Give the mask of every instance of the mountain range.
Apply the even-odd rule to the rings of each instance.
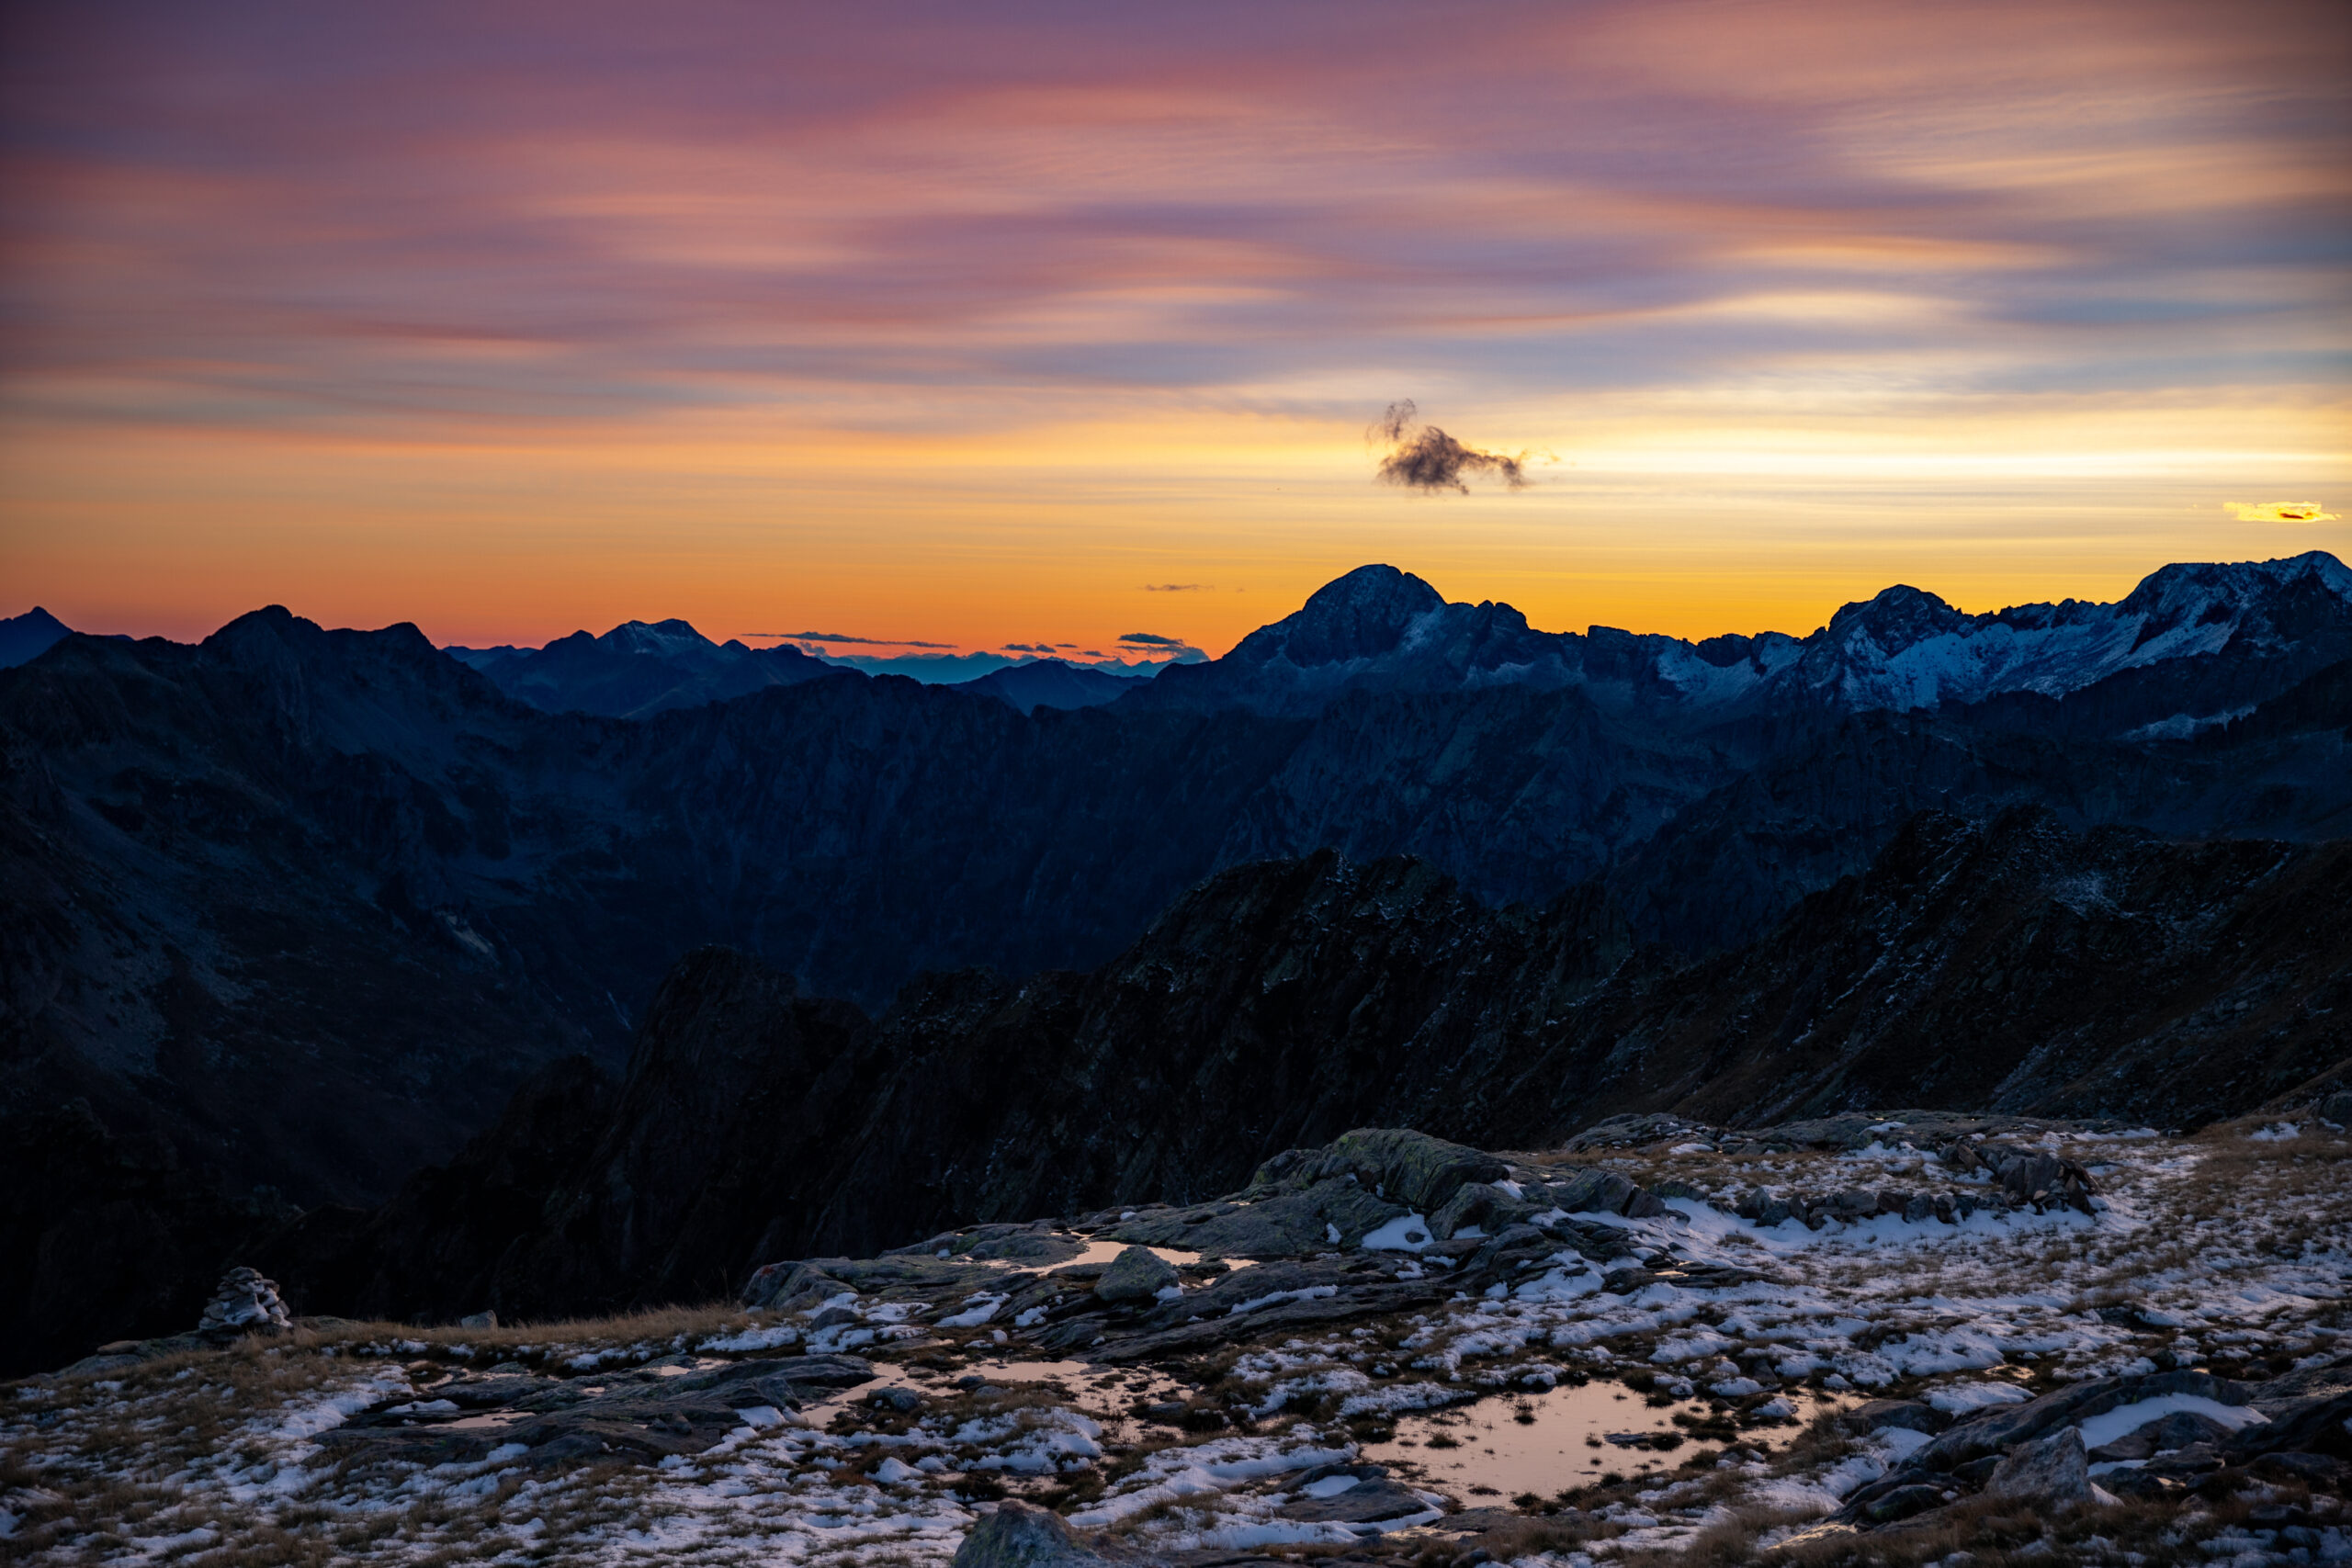
[[[0,677],[0,1102],[21,1148],[62,1137],[117,1179],[256,1215],[379,1203],[492,1123],[531,1076],[574,1055],[620,1076],[680,955],[715,942],[882,1024],[973,968],[1014,978],[1100,970],[1207,878],[1257,863],[1415,861],[1468,908],[1584,909],[1579,964],[1620,951],[1718,999],[1746,993],[1732,956],[1881,859],[1928,812],[1966,823],[2024,808],[2052,835],[2130,828],[2158,842],[2260,841],[2260,855],[2169,862],[2180,902],[2132,919],[2171,931],[2199,904],[2233,908],[2306,845],[2352,835],[2352,572],[2317,552],[2276,562],[2165,567],[2114,605],[2066,602],[1970,616],[1916,589],[1891,588],[1806,637],[1539,633],[1509,605],[1453,604],[1393,567],[1360,568],[1215,661],[1172,666],[1102,701],[1098,672],[1030,664],[955,688],[837,669],[792,650],[712,644],[679,622],[562,639],[521,660],[438,650],[413,627],[331,632],[275,607],[241,617],[197,646],[63,635]],[[2238,1043],[2206,1076],[2223,1088],[2147,1113],[2196,1117],[2261,1100],[2326,1054]],[[1741,1013],[1703,1004],[1676,1053],[1727,1048]],[[2323,881],[2298,915],[2324,937],[2345,897]],[[1392,960],[1374,946],[1337,963],[1375,993]],[[1559,1125],[1633,1102],[1594,1091],[1558,1109]],[[1864,1073],[1804,1092],[1867,1097],[1885,1081]],[[1473,947],[1505,927],[1468,924]]]
[[[735,638],[716,644],[681,618],[654,623],[629,621],[598,637],[581,630],[536,649],[510,646],[483,649],[447,647],[443,651],[485,675],[504,694],[547,713],[571,712],[638,719],[670,710],[729,700],[774,686],[796,684],[841,669],[899,674],[992,696],[1023,711],[1040,705],[1062,709],[1096,705],[1114,700],[1161,667],[1074,662],[1057,658],[1009,658],[992,655],[827,659],[811,655],[788,643],[756,649]]]

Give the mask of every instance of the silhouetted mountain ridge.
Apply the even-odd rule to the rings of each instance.
[[[635,720],[540,711],[429,644],[414,627],[329,632],[276,607],[240,618],[198,646],[68,637],[0,682],[0,1105],[37,1110],[81,1095],[116,1132],[164,1137],[185,1160],[309,1202],[379,1199],[418,1162],[447,1156],[538,1065],[578,1051],[616,1066],[663,973],[689,947],[724,942],[872,1010],[918,973],[980,964],[1011,976],[1104,964],[1187,889],[1223,867],[1334,849],[1357,861],[1416,855],[1484,903],[1541,905],[1597,881],[1636,938],[1695,953],[1742,944],[1801,897],[1863,867],[1913,814],[2044,807],[2072,829],[2126,823],[2167,835],[2320,839],[2352,834],[2352,776],[2343,709],[2344,572],[2329,557],[2245,568],[2166,569],[2136,608],[2064,605],[1959,624],[1918,595],[1838,622],[1838,638],[1715,640],[1533,633],[1509,606],[1451,604],[1393,568],[1355,571],[1221,661],[1173,669],[1104,707],[1024,710],[981,694],[833,670]],[[1887,668],[1963,636],[1987,642],[1981,663],[2064,689],[1877,708],[1818,696],[1881,686],[1786,682],[1812,659],[1837,671]],[[2046,639],[2028,660],[2016,638],[2060,624],[2098,634],[2067,669],[2111,674],[2067,687]],[[692,637],[673,624],[580,641],[582,657],[662,647]]]

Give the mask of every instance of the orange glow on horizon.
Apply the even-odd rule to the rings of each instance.
[[[572,631],[679,615],[715,638],[803,630],[948,644],[962,652],[1042,642],[1115,658],[1125,632],[1173,637],[1216,655],[1349,568],[1381,560],[1425,577],[1452,599],[1508,601],[1548,631],[1603,625],[1695,638],[1724,631],[1810,631],[1845,603],[1904,581],[1973,611],[2064,596],[2113,599],[2165,560],[2261,558],[2346,545],[2342,526],[2237,522],[2224,502],[2251,487],[2342,495],[2348,464],[2327,448],[2341,416],[2255,407],[2224,423],[2210,408],[2123,417],[2095,408],[2053,420],[1986,415],[1972,435],[1937,419],[1907,432],[1881,420],[1781,431],[1751,421],[1578,421],[1591,443],[1534,468],[1527,491],[1411,496],[1373,485],[1362,430],[1353,424],[1214,412],[949,435],[763,430],[752,415],[687,421],[588,440],[544,432],[403,441],[276,433],[61,430],[0,446],[11,493],[0,538],[19,592],[80,629],[194,638],[267,602],[332,626],[416,622],[437,644],[540,643]]]
[[[440,643],[521,642],[679,615],[712,637],[807,628],[989,649],[1039,641],[1110,653],[1136,631],[1219,652],[1352,566],[1394,563],[1456,598],[1507,600],[1544,629],[1807,632],[1845,603],[1902,581],[1973,610],[2063,596],[2114,598],[2162,563],[2345,550],[2351,492],[2352,175],[2340,7],[2285,0],[2224,9],[2155,0],[1989,0],[1964,12],[1831,0],[1597,0],[1571,10],[1469,3],[1439,28],[1399,0],[1245,8],[1211,30],[1182,13],[885,3],[855,12],[582,0],[561,16],[425,0],[398,9],[89,0],[23,29],[0,146],[10,221],[0,270],[0,615],[41,604],[74,626],[192,638],[268,602],[331,625],[417,624]],[[1532,457],[1524,492],[1418,496],[1374,486],[1365,424],[1400,398],[1465,443]]]

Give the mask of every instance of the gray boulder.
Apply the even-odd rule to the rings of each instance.
[[[2068,1426],[2047,1436],[2021,1445],[2010,1452],[1993,1472],[1984,1487],[1987,1496],[2059,1505],[2085,1503],[2090,1497],[2088,1461],[2079,1427]]]
[[[2149,1459],[2156,1453],[2184,1449],[2199,1442],[2218,1444],[2226,1442],[2233,1429],[2208,1416],[2190,1411],[2177,1411],[2150,1421],[2090,1452],[2093,1462]]]
[[[973,1526],[952,1560],[951,1568],[1106,1568],[1107,1560],[1078,1544],[1058,1515],[1015,1500],[1000,1502],[995,1512]]]
[[[1514,1198],[1488,1182],[1464,1183],[1435,1214],[1430,1216],[1431,1230],[1441,1239],[1451,1239],[1465,1228],[1474,1227],[1491,1237],[1547,1210],[1551,1205],[1541,1205]]]
[[[1490,1182],[1509,1176],[1509,1166],[1494,1155],[1406,1129],[1357,1129],[1343,1134],[1311,1157],[1311,1173],[1317,1178],[1352,1175],[1378,1195],[1425,1214],[1440,1209],[1466,1182]]]
[[[1584,1169],[1574,1172],[1565,1185],[1546,1187],[1540,1195],[1550,1204],[1570,1213],[1622,1213],[1641,1190],[1633,1181],[1615,1172],[1597,1169]]]
[[[2221,1445],[2233,1461],[2273,1452],[2305,1452],[2352,1460],[2352,1393],[2338,1393],[2271,1406],[2267,1422],[2251,1425],[2231,1435]]]
[[[1178,1284],[1180,1277],[1173,1267],[1143,1246],[1126,1246],[1095,1283],[1093,1293],[1103,1302],[1114,1304],[1139,1304],[1153,1303],[1160,1291]]]

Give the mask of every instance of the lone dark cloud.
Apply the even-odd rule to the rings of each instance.
[[[1178,592],[1211,591],[1215,585],[1195,583],[1143,584],[1143,591],[1148,592]]]
[[[1372,433],[1386,442],[1389,448],[1376,471],[1378,479],[1410,490],[1427,491],[1450,491],[1465,494],[1470,491],[1465,476],[1494,474],[1511,490],[1525,488],[1524,459],[1468,447],[1437,426],[1419,423],[1416,403],[1408,400],[1391,404]]]
[[[1118,640],[1123,644],[1151,647],[1182,648],[1188,646],[1182,639],[1148,633],[1138,632],[1121,635]]]

